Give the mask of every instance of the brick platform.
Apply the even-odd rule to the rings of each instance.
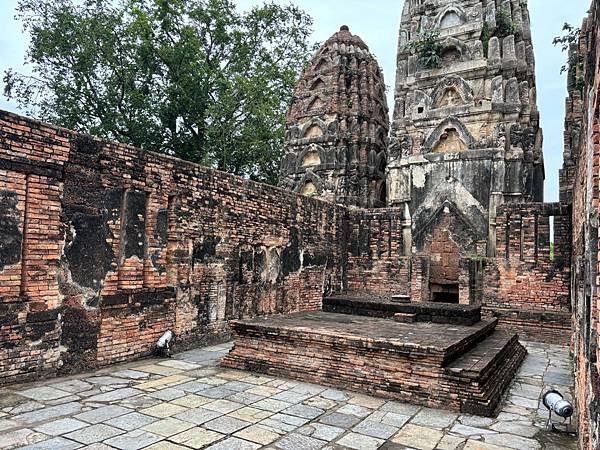
[[[526,352],[518,342],[517,335],[495,330],[497,320],[483,321],[473,326],[426,323],[405,324],[378,318],[321,312],[295,314],[231,323],[237,337],[234,348],[222,362],[222,366],[291,378],[358,391],[417,404],[486,416],[494,416],[501,398],[525,356]]]
[[[323,310],[329,312],[383,318],[392,318],[398,314],[405,315],[414,315],[415,322],[431,322],[445,324],[464,325],[469,326],[478,323],[481,319],[481,306],[426,302],[413,303],[402,301],[391,301],[378,298],[346,296],[340,296],[326,297],[323,302]]]

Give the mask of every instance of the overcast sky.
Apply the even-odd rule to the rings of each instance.
[[[551,44],[553,37],[561,34],[562,24],[566,22],[579,26],[592,0],[528,0],[532,19],[532,29],[537,63],[536,67],[538,91],[538,100],[545,137],[544,147],[546,166],[546,201],[558,201],[558,170],[562,163],[564,104],[566,93],[566,81],[559,71],[567,57]],[[291,0],[308,12],[315,19],[313,40],[321,42],[337,31],[342,24],[348,25],[352,33],[360,35],[370,47],[383,69],[387,85],[394,86],[396,45],[401,13],[404,1],[400,0]],[[18,0],[1,0],[0,13],[0,70],[2,74],[8,68],[24,71],[22,64],[28,43],[27,36],[23,34],[20,23],[14,20],[15,8]],[[234,0],[244,10],[263,1],[261,0]],[[18,112],[17,106],[1,98],[0,109]],[[290,3],[290,0],[274,0],[280,3]],[[390,108],[394,94],[390,91]]]

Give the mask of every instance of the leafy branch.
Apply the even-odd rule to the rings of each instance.
[[[261,181],[276,182],[285,127],[285,116],[297,78],[311,51],[308,41],[313,21],[307,14],[293,5],[282,6],[270,1],[241,14],[232,0],[19,0],[17,14],[30,38],[26,61],[32,69],[30,76],[9,70],[4,73],[4,95],[13,100],[27,113],[58,125],[187,159]]]
[[[561,67],[561,74],[566,72],[568,75],[568,84],[570,89],[583,90],[584,80],[582,76],[578,76],[578,72],[582,72],[584,68],[584,57],[579,50],[578,45],[580,40],[581,30],[572,26],[568,23],[564,23],[562,31],[565,33],[561,36],[558,36],[553,39],[553,45],[560,46],[563,52],[568,52],[568,56],[567,63]]]
[[[439,41],[439,30],[431,28],[426,28],[420,32],[417,40],[414,40],[408,43],[405,48],[408,51],[417,55],[422,66],[428,69],[433,69],[441,67],[442,59],[442,53],[444,49],[443,45]]]

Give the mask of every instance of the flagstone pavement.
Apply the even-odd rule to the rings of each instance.
[[[220,368],[217,361],[230,349],[230,343],[181,353],[170,359],[147,359],[66,378],[51,379],[28,385],[14,385],[0,389],[0,449],[57,450],[84,449],[160,450],[172,449],[249,450],[262,448],[275,450],[362,449],[481,450],[569,450],[577,447],[575,438],[548,432],[546,428],[547,412],[540,402],[541,393],[551,387],[563,392],[571,398],[574,383],[568,347],[526,343],[529,354],[508,394],[501,412],[496,420],[425,408],[300,382]]]

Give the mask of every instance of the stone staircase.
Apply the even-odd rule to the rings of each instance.
[[[390,302],[378,303],[375,299],[347,297],[330,297],[323,302],[325,311],[293,314],[233,322],[232,327],[236,335],[236,341],[232,351],[220,362],[223,366],[316,383],[328,386],[358,391],[416,404],[486,416],[495,416],[500,401],[526,354],[516,334],[496,330],[497,319],[472,322],[480,312],[477,308],[457,305],[417,304]],[[405,323],[389,320],[397,314],[414,314],[417,319],[414,323]],[[462,310],[466,312],[462,320],[469,325],[457,323]]]

